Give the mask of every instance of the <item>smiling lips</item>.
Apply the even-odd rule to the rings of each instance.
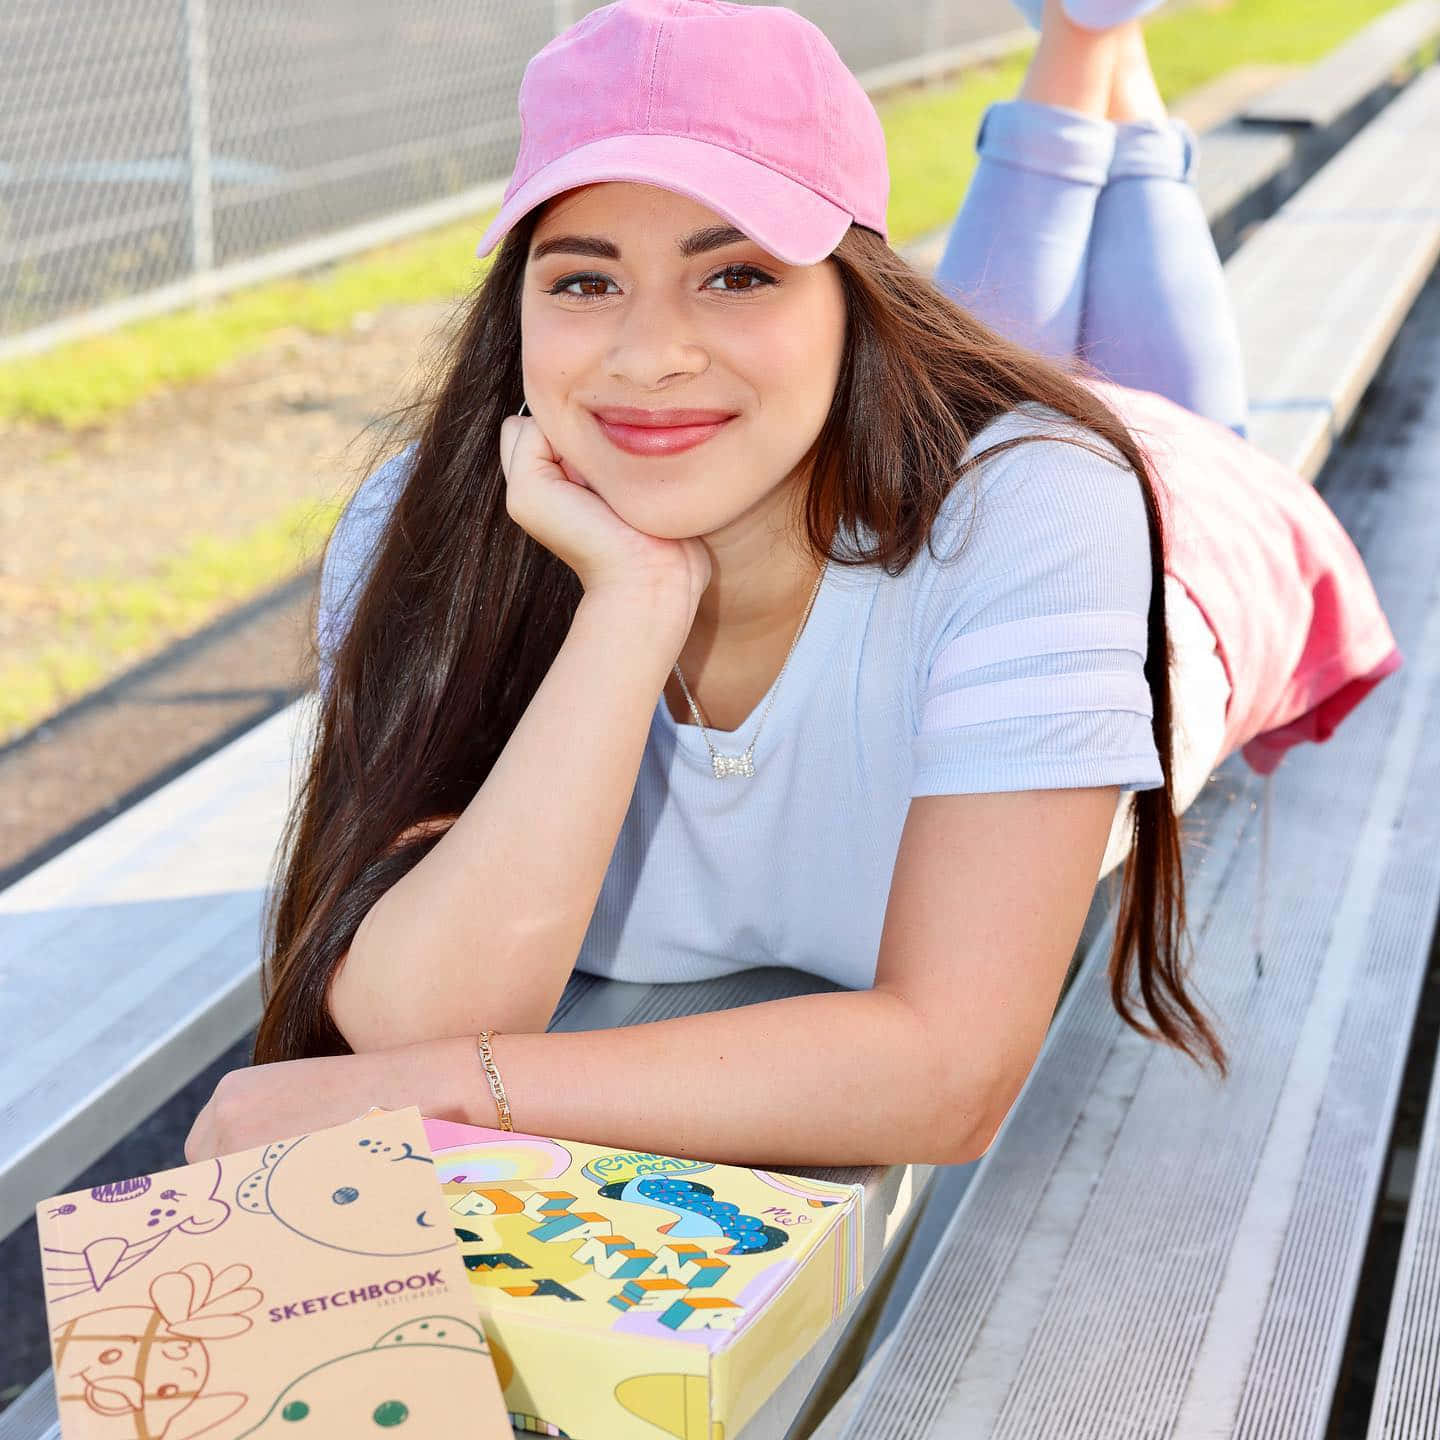
[[[697,409],[678,409],[649,411],[628,407],[603,407],[592,411],[603,434],[615,445],[628,453],[645,456],[668,455],[689,449],[716,434],[735,416],[731,412]]]

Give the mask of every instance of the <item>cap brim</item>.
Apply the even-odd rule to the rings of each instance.
[[[485,257],[521,217],[543,201],[568,189],[603,181],[626,181],[653,185],[683,194],[716,211],[758,244],[786,264],[801,266],[818,263],[832,252],[852,222],[852,215],[801,183],[735,151],[686,136],[631,134],[606,137],[574,149],[540,170],[506,200],[480,240],[475,256]]]

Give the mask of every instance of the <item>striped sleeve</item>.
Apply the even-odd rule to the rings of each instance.
[[[1153,789],[1164,783],[1151,728],[1152,700],[1144,672],[1151,583],[1148,528],[1139,481],[1124,463],[1055,438],[1025,441],[983,465],[947,501],[916,620],[916,732],[913,738],[912,795],[1116,785],[1123,790]]]
[[[357,600],[369,573],[379,536],[406,481],[415,447],[411,444],[371,472],[352,495],[329,537],[322,563],[316,625],[319,691],[327,692],[333,672],[333,658],[350,625]]]

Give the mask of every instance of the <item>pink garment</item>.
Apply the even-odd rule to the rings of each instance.
[[[1166,571],[1182,584],[1211,625],[1231,686],[1222,759],[1238,748],[1251,769],[1267,775],[1277,767],[1287,749],[1304,741],[1323,742],[1381,679],[1401,667],[1402,657],[1359,553],[1332,511],[1305,479],[1227,428],[1154,393],[1094,380],[1085,382],[1121,416],[1153,461],[1167,533]]]
[[[631,181],[676,191],[717,212],[779,259],[796,266],[816,265],[833,251],[853,221],[887,237],[889,170],[884,129],[873,101],[820,27],[789,8],[716,0],[617,0],[583,15],[531,57],[519,85],[520,148],[498,212],[482,237],[475,255],[485,257],[523,215],[564,190],[601,181]]]

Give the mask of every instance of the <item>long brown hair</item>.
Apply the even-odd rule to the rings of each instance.
[[[418,822],[458,816],[483,783],[556,657],[581,597],[577,576],[508,516],[497,439],[501,420],[522,406],[520,291],[539,206],[509,231],[440,358],[435,382],[407,407],[415,448],[403,488],[378,535],[368,578],[358,589],[349,627],[333,652],[333,680],[320,697],[313,748],[281,841],[279,877],[265,908],[264,1012],[254,1047],[255,1064],[350,1050],[326,1009],[327,986],[367,911],[438,842],[442,830]],[[1225,1054],[1185,984],[1181,947],[1186,931],[1180,828],[1173,809],[1172,728],[1161,512],[1147,455],[1118,416],[1079,380],[1081,362],[1051,362],[983,325],[867,227],[852,225],[831,255],[842,279],[847,311],[846,349],[829,414],[799,467],[812,467],[804,504],[805,536],[815,556],[901,574],[925,542],[948,491],[979,462],[966,449],[988,422],[1024,401],[1040,401],[1114,447],[1139,477],[1149,522],[1152,578],[1146,665],[1163,787],[1134,792],[1132,846],[1123,868],[1110,965],[1112,1003],[1128,1025],[1226,1073]],[[847,556],[832,545],[843,529],[858,542]],[[861,520],[877,537],[871,551],[859,546]],[[989,455],[1036,437],[1027,434],[991,447]],[[1132,983],[1150,1023],[1136,1014]]]

